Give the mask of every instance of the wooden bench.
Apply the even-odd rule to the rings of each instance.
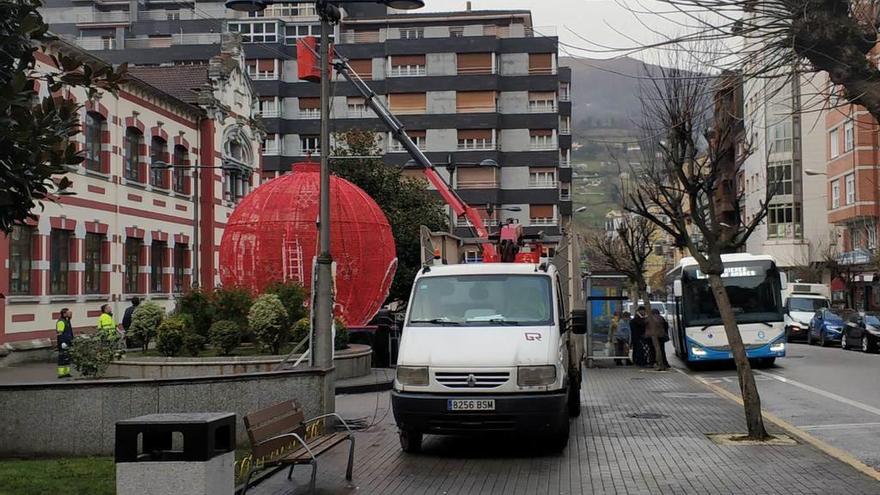
[[[291,466],[287,478],[291,479],[294,467],[299,464],[312,464],[312,471],[310,485],[310,493],[314,493],[315,488],[318,457],[346,440],[350,441],[346,480],[352,480],[355,440],[353,432],[342,418],[336,413],[326,414],[305,420],[304,412],[292,399],[248,414],[244,418],[244,422],[251,446],[252,466],[248,471],[242,495],[246,493],[251,477],[259,468],[274,466]],[[323,428],[324,420],[334,417],[345,427],[346,431],[326,433]]]

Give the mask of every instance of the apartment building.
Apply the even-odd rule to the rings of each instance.
[[[876,286],[878,279],[876,258],[878,221],[880,217],[880,195],[878,191],[878,166],[880,162],[880,147],[877,122],[864,108],[852,105],[836,105],[825,116],[825,139],[827,143],[827,169],[823,175],[827,175],[828,207],[827,220],[840,229],[841,237],[837,260],[842,269],[839,277],[832,281],[832,288],[837,298],[863,310],[880,310],[880,291]]]
[[[516,10],[431,13],[398,13],[377,4],[350,5],[334,33],[335,48],[401,120],[412,137],[467,202],[482,209],[491,231],[510,218],[523,224],[527,234],[543,234],[550,249],[571,216],[571,135],[570,70],[557,67],[558,40],[551,29],[534,28],[530,11]],[[269,177],[289,171],[291,163],[319,153],[319,86],[297,80],[296,40],[320,31],[313,4],[278,4],[258,13],[243,13],[225,9],[222,2],[70,0],[47,0],[42,12],[54,31],[114,62],[160,65],[191,65],[210,58],[223,31],[240,32],[250,74],[259,94],[258,109],[269,132],[263,148],[262,175]],[[392,138],[352,86],[337,79],[332,88],[331,130],[367,129],[379,134],[385,162],[404,167],[410,158]],[[454,233],[466,239],[473,236],[465,220],[459,218]],[[406,170],[406,174],[421,175],[419,170]]]
[[[745,132],[744,141],[751,149],[751,153],[745,160],[737,185],[744,199],[745,220],[751,220],[766,197],[768,188],[775,187],[764,222],[753,232],[746,246],[747,253],[768,254],[775,257],[779,266],[791,270],[824,262],[827,254],[837,244],[837,237],[829,223],[826,212],[828,201],[825,173],[827,139],[825,130],[826,108],[822,94],[824,76],[794,73],[771,78],[751,78],[744,83],[743,109]]]
[[[211,58],[205,66],[132,68],[129,79],[116,94],[105,92],[95,99],[88,99],[84,88],[65,88],[61,95],[82,103],[82,132],[74,138],[86,158],[69,176],[73,194],[45,204],[45,209],[34,212],[38,219],[14,228],[8,237],[0,234],[0,359],[10,350],[47,348],[55,337],[54,324],[62,307],[71,308],[76,330],[93,329],[102,304],[109,303],[120,316],[132,297],[148,298],[170,308],[175,296],[198,280],[201,286],[213,286],[218,280],[217,253],[224,225],[237,200],[247,193],[259,165],[261,135],[252,117],[252,102],[257,98],[236,44],[226,42],[220,55]],[[39,71],[52,72],[55,64],[48,54],[58,52],[89,58],[87,53],[66,43],[55,43],[37,53]],[[183,168],[170,170],[151,167],[156,161],[179,166],[217,166],[217,170],[203,169],[198,183],[199,201],[195,204],[195,182],[190,170]],[[44,83],[39,88],[41,98],[49,94]]]

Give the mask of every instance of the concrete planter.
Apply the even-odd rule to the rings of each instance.
[[[124,359],[115,361],[111,364],[106,373],[107,376],[120,376],[135,379],[179,378],[230,375],[273,371],[286,356],[280,355],[259,356],[194,358],[190,357],[150,357],[140,356],[136,353],[129,353]],[[371,346],[352,343],[348,349],[337,351],[334,358],[335,376],[337,380],[365,376],[371,372]],[[300,355],[291,356],[290,363],[295,362]]]

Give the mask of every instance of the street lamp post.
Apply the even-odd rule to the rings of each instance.
[[[341,19],[338,6],[344,4],[362,3],[383,4],[389,7],[405,10],[416,9],[424,6],[424,0],[314,0],[321,23],[321,40],[319,53],[321,58],[320,101],[321,129],[320,136],[320,173],[319,226],[319,249],[313,296],[313,334],[310,358],[312,366],[328,369],[333,366],[332,355],[333,351],[332,332],[332,263],[330,235],[330,174],[329,163],[330,141],[329,137],[330,77],[330,45],[329,41],[331,25]],[[264,10],[268,5],[284,2],[277,0],[227,0],[226,7],[238,11],[252,12]],[[332,412],[332,389],[324,404],[325,412]]]

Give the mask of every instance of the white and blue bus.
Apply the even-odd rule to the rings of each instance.
[[[721,255],[724,268],[722,277],[736,317],[740,333],[749,358],[759,366],[771,366],[776,358],[785,356],[785,335],[781,289],[785,284],[785,277],[778,269],[773,257],[764,255],[738,254]],[[726,360],[732,359],[732,354],[715,300],[706,275],[701,272],[695,259],[689,256],[681,260],[677,267],[667,273],[668,294],[674,294],[674,304],[666,305],[670,310],[670,339],[673,343],[676,355],[688,364],[696,362]]]

